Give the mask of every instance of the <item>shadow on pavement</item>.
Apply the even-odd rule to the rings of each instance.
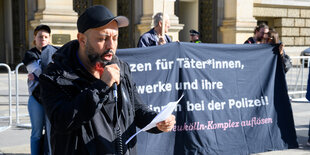
[[[297,135],[297,140],[299,144],[299,149],[302,150],[309,150],[310,152],[310,147],[306,145],[306,144],[308,140],[308,135],[307,137],[308,133],[309,127],[308,125],[297,125],[299,126],[295,126],[296,131]]]

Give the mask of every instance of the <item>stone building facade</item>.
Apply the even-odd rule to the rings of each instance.
[[[101,4],[107,7],[116,15],[124,15],[128,17],[130,21],[130,26],[120,29],[119,44],[119,48],[131,48],[136,46],[139,36],[154,26],[152,17],[158,12],[163,12],[163,1],[165,1],[165,12],[169,15],[171,24],[168,35],[175,41],[180,41],[189,42],[189,29],[195,29],[201,32],[201,40],[206,43],[242,44],[247,38],[253,35],[253,31],[257,23],[264,22],[273,27],[279,32],[281,40],[286,46],[286,50],[289,55],[298,55],[304,49],[310,46],[310,0],[173,0],[68,0],[0,0],[0,63],[6,63],[13,67],[21,61],[26,50],[32,47],[33,33],[33,29],[40,24],[48,24],[52,29],[52,44],[60,46],[69,41],[75,39],[77,34],[76,21],[79,15],[88,7],[94,5]]]

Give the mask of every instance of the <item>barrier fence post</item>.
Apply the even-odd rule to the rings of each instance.
[[[300,102],[301,101],[305,102],[305,95],[307,91],[307,83],[309,71],[309,63],[310,57],[308,56],[291,56],[292,61],[293,65],[291,69],[286,73],[286,80],[288,88],[288,93],[292,101],[296,101]]]
[[[18,125],[20,123],[19,120],[19,93],[18,89],[19,91],[19,87],[18,74],[19,76],[18,72],[20,67],[24,65],[25,64],[21,63],[17,65],[15,69],[15,86],[16,90],[15,88],[16,94],[16,124]]]
[[[8,89],[9,103],[9,117],[8,115],[9,119],[9,125],[6,129],[10,128],[12,124],[12,92],[11,88],[12,90],[11,85],[11,71],[10,67],[6,64],[2,63],[0,63],[0,67],[1,66],[5,67],[8,71],[8,87],[9,91]]]
[[[16,89],[15,87],[16,99],[16,126],[18,127],[27,128],[31,128],[31,124],[29,123],[27,123],[21,124],[20,119],[20,115],[21,117],[19,107],[20,99],[20,95],[19,90],[20,92],[19,76],[19,68],[25,64],[21,63],[20,63],[16,66],[15,71],[15,80],[16,86],[15,84]]]

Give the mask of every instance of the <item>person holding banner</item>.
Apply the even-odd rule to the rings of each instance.
[[[119,28],[128,26],[129,22],[127,18],[123,16],[115,16],[105,7],[101,5],[96,5],[86,9],[86,11],[78,18],[77,23],[78,32],[77,39],[69,42],[59,49],[53,57],[54,62],[49,65],[46,72],[40,76],[41,96],[48,116],[52,125],[51,135],[52,153],[55,154],[136,154],[136,149],[137,139],[135,138],[125,145],[125,141],[136,132],[136,127],[142,128],[152,121],[157,113],[149,109],[146,104],[143,104],[132,79],[130,69],[128,64],[118,59],[115,55],[117,48]],[[153,133],[168,132],[174,127],[175,121],[175,116],[170,115],[167,119],[156,124],[157,126],[147,131]]]
[[[173,41],[171,39],[168,35],[166,35],[170,27],[169,17],[167,15],[163,15],[163,13],[157,13],[154,17],[154,23],[155,27],[150,30],[142,35],[139,39],[137,47],[144,47],[162,45]],[[162,24],[165,23],[165,25]],[[166,22],[163,22],[164,21]]]
[[[257,44],[262,43],[262,42],[265,38],[266,40],[268,36],[267,35],[269,31],[269,29],[268,25],[267,25],[263,23],[255,27],[254,32],[254,37],[250,37],[243,43],[246,44]]]
[[[288,72],[289,69],[293,67],[292,65],[292,61],[290,57],[285,53],[284,49],[284,45],[280,40],[278,32],[277,32],[272,28],[270,28],[269,32],[267,34],[267,38],[262,41],[263,43],[274,44],[280,44],[279,47],[279,53],[282,59],[282,62],[285,73]]]
[[[307,146],[309,146],[310,148],[310,121],[309,124],[308,133],[308,137]]]
[[[310,100],[310,69],[309,67],[308,81],[307,86],[306,98],[309,102]],[[308,136],[308,140],[306,144],[306,145],[310,147],[310,121],[309,121]]]

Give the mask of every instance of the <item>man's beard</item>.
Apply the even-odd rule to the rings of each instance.
[[[104,55],[109,53],[109,51],[112,55],[112,59],[111,61],[112,61],[116,59],[115,57],[116,57],[111,49],[109,49],[104,52],[100,55],[99,53],[95,52],[94,48],[90,45],[91,44],[86,43],[86,53],[90,62],[93,67],[95,66],[97,62],[101,63],[102,67],[103,66],[107,65],[110,61],[103,59],[101,58],[104,58]]]
[[[259,39],[258,37],[256,41],[260,42],[264,39],[262,38],[259,37]]]

